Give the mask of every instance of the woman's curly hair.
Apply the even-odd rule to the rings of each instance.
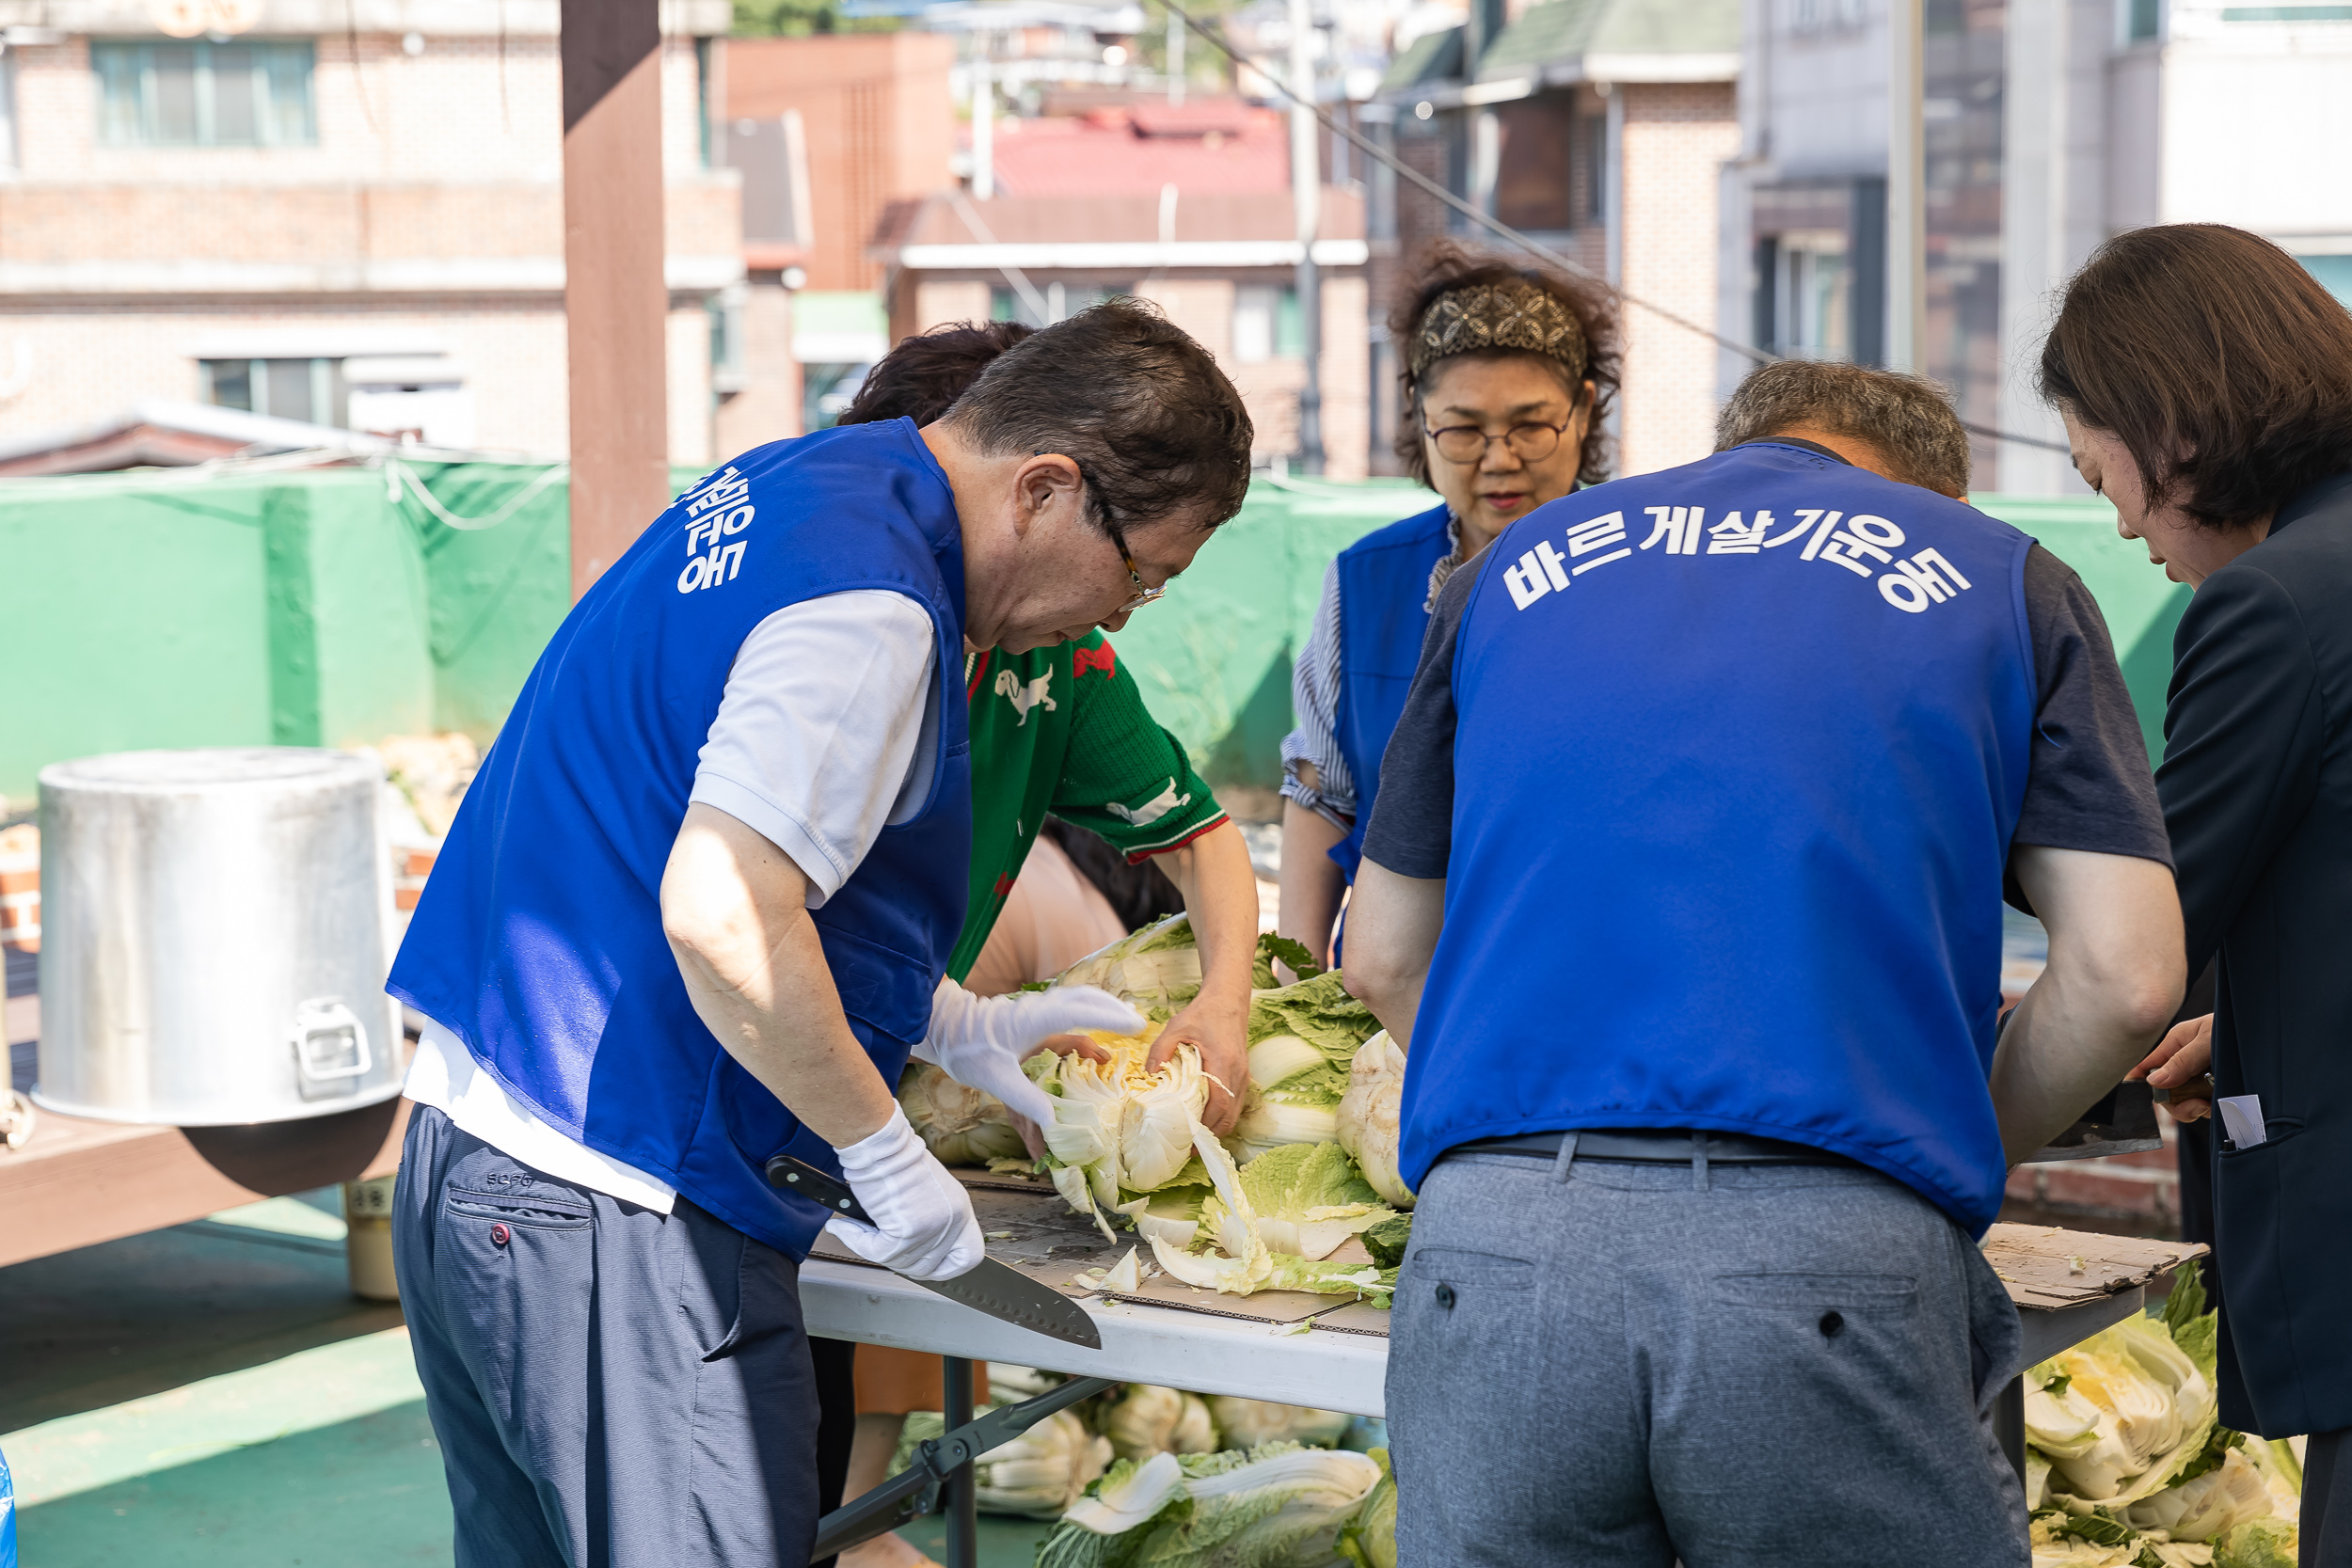
[[[1594,384],[1578,475],[1580,484],[1595,484],[1609,478],[1609,439],[1604,427],[1619,388],[1622,356],[1616,302],[1608,284],[1550,268],[1512,261],[1454,240],[1442,239],[1430,243],[1392,306],[1388,325],[1390,340],[1399,356],[1401,409],[1393,449],[1408,474],[1424,483],[1431,483],[1422,434],[1420,380],[1409,371],[1409,350],[1426,312],[1440,295],[1461,288],[1524,280],[1550,294],[1579,322],[1586,343],[1587,362],[1581,377],[1569,378],[1566,365],[1547,356],[1520,350],[1479,350],[1481,356],[1518,356],[1538,361],[1563,376],[1573,400],[1581,397],[1581,379]]]

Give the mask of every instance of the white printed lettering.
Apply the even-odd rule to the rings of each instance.
[[[1797,512],[1798,522],[1796,526],[1775,536],[1764,539],[1761,546],[1765,548],[1773,548],[1791,542],[1815,527],[1815,520],[1823,515],[1819,509]],[[1770,513],[1758,513],[1759,527],[1769,528],[1772,521]]]
[[[1905,539],[1901,530],[1883,518],[1865,515],[1847,519],[1846,528],[1831,535],[1818,558],[1839,565],[1867,579],[1874,570],[1860,559],[1866,554],[1884,565],[1894,560],[1888,546],[1899,546]]]
[[[1894,561],[1896,571],[1879,578],[1879,589],[1883,598],[1898,608],[1913,613],[1922,612],[1931,603],[1940,603],[1973,586],[1940,552],[1931,547],[1916,552],[1908,560]]]
[[[1506,568],[1503,575],[1505,585],[1517,609],[1523,610],[1553,590],[1535,552],[1532,549],[1523,553],[1517,564]]]
[[[1773,520],[1771,511],[1761,510],[1755,513],[1753,526],[1743,525],[1740,513],[1735,512],[1708,531],[1710,535],[1707,553],[1711,555],[1757,553]]]
[[[1821,516],[1824,520],[1819,524],[1800,558],[1808,562],[1816,559],[1823,544],[1842,515],[1841,512],[1833,510],[1825,513],[1800,513],[1801,517]]]
[[[1645,551],[1663,540],[1667,554],[1694,554],[1705,514],[1703,507],[1652,506],[1644,509],[1655,521],[1650,534],[1639,547]]]
[[[1631,548],[1620,548],[1613,552],[1589,562],[1582,562],[1572,569],[1572,575],[1581,575],[1602,565],[1629,557],[1633,552]]]
[[[1570,527],[1566,533],[1570,556],[1579,557],[1622,543],[1627,537],[1623,513],[1613,512]]]

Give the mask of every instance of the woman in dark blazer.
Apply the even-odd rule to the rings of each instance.
[[[2217,1098],[2246,1097],[2216,1131],[2216,1255],[2224,1290],[2219,1380],[2222,1421],[2267,1436],[2310,1433],[2301,1563],[2352,1566],[2352,315],[2285,253],[2259,236],[2221,226],[2178,225],[2130,231],[2108,242],[2072,282],[2041,359],[2042,390],[2063,413],[2077,471],[2116,506],[2123,536],[2145,541],[2152,562],[2196,591],[2177,630],[2159,785],[2175,856],[2192,975],[2219,955],[2214,1013],[2178,1025],[2141,1067],[2153,1082],[2170,1088],[2211,1068]]]

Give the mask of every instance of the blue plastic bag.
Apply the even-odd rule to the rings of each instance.
[[[0,1568],[18,1568],[16,1518],[12,1484],[5,1455],[0,1455]]]

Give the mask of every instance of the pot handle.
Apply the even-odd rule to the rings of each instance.
[[[293,1040],[298,1074],[307,1085],[325,1085],[365,1076],[373,1065],[365,1022],[338,997],[321,997],[297,1003]],[[347,1051],[357,1058],[353,1065],[342,1065]]]

